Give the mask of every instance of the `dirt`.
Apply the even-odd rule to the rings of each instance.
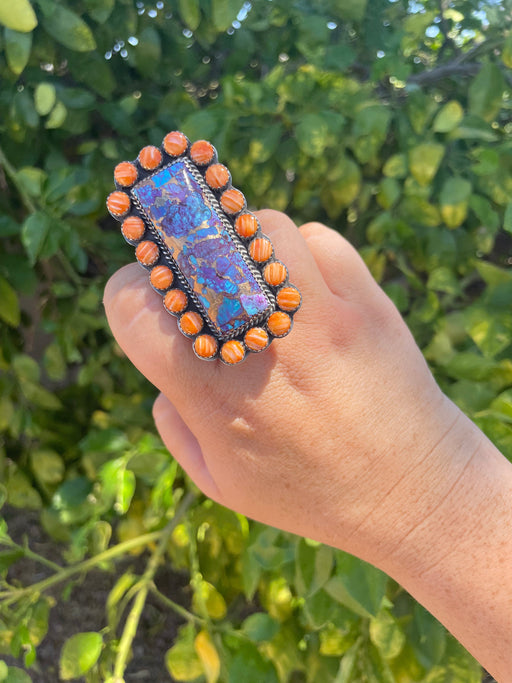
[[[99,631],[106,625],[105,606],[108,595],[120,573],[129,569],[141,575],[144,570],[146,561],[143,555],[117,563],[115,573],[96,570],[89,572],[82,581],[75,585],[68,599],[64,601],[58,590],[53,593],[58,602],[51,611],[48,633],[37,649],[37,663],[28,671],[34,683],[55,683],[59,682],[58,667],[60,651],[65,640],[76,632]],[[179,626],[185,622],[177,615],[166,609],[149,597],[132,647],[133,655],[125,675],[125,683],[168,683],[173,681],[166,669],[164,662],[165,652],[172,646]],[[49,559],[62,564],[61,552],[63,548],[47,537],[39,525],[38,514],[4,507],[3,514],[8,524],[10,536],[19,543],[26,534],[31,549]],[[168,567],[162,566],[155,577],[155,582],[161,592],[187,608],[190,604],[190,593],[187,574],[174,572]],[[52,571],[32,561],[24,560],[14,564],[9,573],[9,579],[18,581],[23,585],[28,585],[47,577]],[[11,665],[22,666],[19,660],[3,656],[4,660]],[[497,683],[490,675],[485,674],[481,683]]]
[[[84,579],[74,586],[68,599],[62,600],[62,591],[56,590],[52,594],[57,600],[55,607],[51,610],[48,633],[37,649],[37,661],[28,672],[34,683],[57,683],[60,651],[65,640],[76,632],[99,631],[106,626],[105,606],[108,595],[120,573],[129,569],[138,574],[143,574],[147,558],[140,556],[117,562],[115,572],[95,570],[87,574]],[[172,681],[164,663],[164,655],[174,642],[178,627],[184,623],[181,618],[149,597],[143,612],[132,650],[133,654],[125,675],[125,683],[162,683]],[[12,538],[17,542],[21,542],[23,535],[27,536],[32,550],[55,562],[62,564],[61,552],[63,548],[46,537],[38,522],[38,514],[5,508],[3,512]],[[186,607],[190,605],[190,598],[187,575],[174,572],[164,566],[156,573],[155,582],[159,590],[179,604]],[[23,585],[29,585],[50,575],[51,571],[37,563],[25,559],[15,564],[9,572],[9,579],[18,581]],[[22,667],[22,662],[11,657],[3,656],[7,664]]]

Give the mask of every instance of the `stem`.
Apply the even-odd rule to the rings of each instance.
[[[159,591],[153,583],[150,587],[150,592],[164,605],[175,612],[186,620],[192,622],[194,622],[201,626],[205,626],[205,620],[191,612],[182,606],[172,600]]]
[[[159,541],[156,549],[148,561],[147,567],[138,585],[138,591],[131,609],[126,620],[115,661],[113,676],[115,680],[123,678],[132,644],[134,640],[148,593],[153,583],[154,576],[164,553],[171,535],[178,523],[194,501],[195,495],[190,491],[183,499],[174,516],[160,533]]]
[[[15,542],[9,538],[0,538],[0,544],[18,550],[23,553],[23,557],[30,559],[48,567],[57,572],[61,571],[61,566],[44,557],[33,551],[26,546],[23,546]]]
[[[20,196],[24,205],[30,213],[36,213],[36,207],[23,187],[18,178],[16,169],[11,164],[5,155],[2,148],[0,146],[0,164],[4,169],[6,174],[14,185]]]
[[[162,534],[165,529],[145,534],[123,542],[112,547],[93,557],[83,561],[77,564],[63,569],[59,568],[60,571],[44,580],[15,591],[6,591],[0,592],[0,600],[2,600],[4,605],[8,605],[16,601],[20,598],[32,592],[43,592],[47,590],[51,587],[65,581],[75,575],[89,570],[106,561],[114,559],[130,550],[159,540]]]

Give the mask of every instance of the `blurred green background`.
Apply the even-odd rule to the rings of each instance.
[[[115,573],[115,560],[146,549],[146,574],[120,573],[98,631],[75,635],[62,644],[60,679],[122,682],[136,626],[161,557],[189,578],[191,600],[184,613],[162,593],[159,600],[183,619],[183,628],[161,653],[161,680],[261,683],[374,682],[477,683],[483,671],[435,619],[383,573],[345,554],[248,521],[202,498],[156,438],[150,414],[155,391],[129,364],[109,333],[100,301],[106,278],[134,255],[105,209],[105,197],[113,188],[113,167],[119,160],[133,159],[144,144],[160,144],[166,132],[180,128],[192,139],[211,139],[253,208],[270,207],[288,212],[297,222],[320,220],[336,228],[357,246],[373,274],[404,315],[444,391],[484,430],[509,459],[512,455],[512,32],[512,0],[317,0],[204,0],[163,0],[156,3],[127,0],[0,0],[0,471],[3,501],[23,511],[37,510],[43,530],[62,545],[62,560],[47,567],[50,584],[20,587],[9,578],[28,557],[44,566],[45,558],[11,539],[5,520],[0,529],[0,651],[18,658],[17,667],[0,661],[0,681],[37,681],[37,647],[44,637],[53,599],[46,592],[95,566]]]

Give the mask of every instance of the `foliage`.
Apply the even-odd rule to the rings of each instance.
[[[371,270],[404,315],[446,393],[470,415],[508,457],[512,456],[511,262],[512,204],[511,86],[512,44],[510,0],[423,0],[343,0],[294,1],[166,0],[153,4],[128,0],[0,0],[0,322],[0,465],[3,499],[17,507],[40,510],[41,525],[64,546],[62,567],[11,540],[6,525],[2,525],[0,651],[21,657],[28,670],[34,664],[53,603],[45,591],[97,566],[110,569],[118,557],[149,550],[145,575],[121,574],[109,597],[103,632],[74,634],[64,645],[60,665],[63,680],[84,674],[87,681],[122,681],[134,633],[149,591],[184,618],[184,625],[161,662],[176,680],[268,682],[477,682],[481,669],[432,616],[383,573],[341,552],[258,525],[201,498],[155,436],[149,413],[154,392],[128,363],[110,336],[100,305],[107,275],[133,257],[103,208],[116,160],[133,158],[145,143],[159,144],[167,130],[182,129],[192,138],[211,138],[253,207],[269,206],[290,212],[298,221],[317,219],[335,226],[357,245]],[[193,598],[188,610],[156,591],[152,579],[162,558],[189,572]],[[27,556],[51,569],[51,575],[31,588],[12,585],[6,571]],[[0,681],[30,680],[20,669],[0,663]]]

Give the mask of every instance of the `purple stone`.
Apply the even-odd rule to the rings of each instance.
[[[189,169],[185,160],[178,160],[137,184],[132,190],[133,195],[165,244],[204,312],[208,322],[221,338],[248,324],[270,311],[272,306],[265,289],[256,279],[253,271],[238,249],[232,236],[220,217],[220,207],[216,206]]]

